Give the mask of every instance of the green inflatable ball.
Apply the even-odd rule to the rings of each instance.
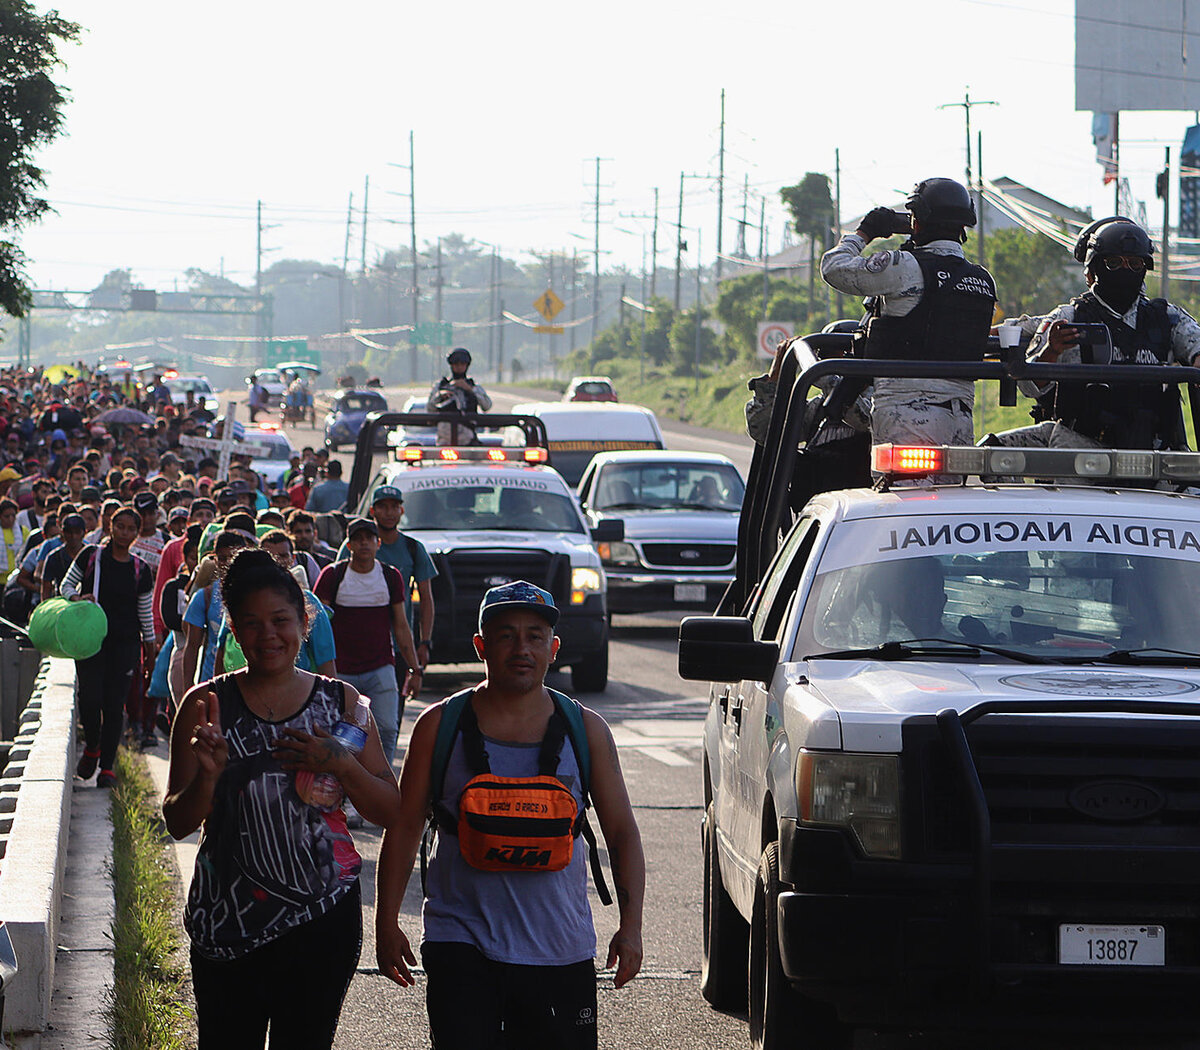
[[[89,659],[99,651],[107,632],[107,617],[104,611],[98,604],[88,601],[72,602],[58,614],[56,630],[57,644],[65,656],[77,660]]]
[[[30,640],[35,647],[46,655],[61,658],[67,655],[58,648],[57,633],[58,615],[72,603],[61,597],[54,597],[39,603],[32,612],[27,629]]]

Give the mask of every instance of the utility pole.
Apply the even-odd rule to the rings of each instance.
[[[349,196],[346,222],[343,261],[339,283],[339,332],[344,333],[346,328],[345,319],[344,289],[348,266],[348,255],[350,239],[353,208],[353,192]]]
[[[436,243],[435,268],[435,305],[436,319],[440,324],[443,319],[442,289],[443,285],[441,240],[438,236]]]
[[[721,89],[720,145],[719,150],[718,183],[717,249],[716,266],[716,279],[719,285],[722,275],[723,196],[724,186],[725,130],[725,90]]]
[[[412,278],[412,321],[415,332],[419,316],[419,266],[415,217],[415,158],[413,133],[410,129],[410,163],[409,167],[410,177],[410,219]],[[418,371],[416,341],[410,344],[410,375],[412,381],[416,382]]]
[[[365,177],[363,211],[362,218],[361,241],[360,275],[365,277],[366,271],[366,257],[369,187],[369,175]]]
[[[502,297],[500,300],[498,344],[498,349],[496,362],[497,374],[497,382],[503,382],[504,333],[506,322],[504,317],[505,309],[505,305]]]
[[[677,314],[680,308],[681,278],[681,259],[683,247],[683,228],[682,224],[683,208],[684,182],[685,175],[681,170],[678,209],[678,216],[676,226],[676,247],[674,293],[674,309]]]
[[[659,208],[659,189],[654,187],[654,205],[651,250],[650,293],[650,298],[654,299],[656,287],[658,222]],[[643,298],[645,298],[645,292],[643,288]]]
[[[983,193],[982,158],[982,138],[981,133],[977,133],[976,160],[977,164],[977,226],[978,264],[986,268],[984,199]]]
[[[762,263],[763,282],[762,293],[762,318],[764,322],[771,320],[768,316],[769,282],[769,258],[767,252],[767,231],[765,221],[765,196],[760,200],[760,245],[759,252]]]
[[[577,297],[577,248],[572,248],[572,262],[570,278],[570,295],[569,300],[571,325],[569,327],[569,352],[573,352],[575,348],[576,327],[574,323],[576,319]]]
[[[996,101],[984,100],[970,100],[969,87],[964,93],[964,102],[942,104],[939,109],[962,107],[964,112],[966,139],[966,160],[965,171],[967,192],[971,193],[972,180],[971,138],[970,115],[972,106],[989,105],[999,105]],[[982,203],[981,198],[978,202],[977,210],[981,209]]]
[[[698,227],[696,231],[697,247],[696,256],[697,260],[696,269],[696,314],[694,360],[694,379],[696,396],[699,396],[700,359],[701,351],[701,339],[703,316],[703,306],[701,292],[701,231]]]
[[[256,212],[256,265],[255,292],[259,309],[255,312],[255,319],[256,339],[258,340],[258,349],[260,359],[264,356],[262,342],[262,313],[261,309],[262,301],[262,234],[263,230],[262,217],[262,203],[261,199],[257,201]]]
[[[497,250],[494,245],[492,249],[489,284],[490,295],[489,302],[489,316],[493,321],[488,327],[488,359],[490,364],[495,365],[495,324],[497,317],[498,277],[498,259]]]
[[[840,185],[840,149],[835,149],[835,215],[836,235],[839,243],[842,236]],[[836,290],[836,308],[838,319],[844,317],[843,292]]]
[[[1163,171],[1156,176],[1156,193],[1163,200],[1163,218],[1161,252],[1161,287],[1160,294],[1163,299],[1169,298],[1170,269],[1169,240],[1170,208],[1170,176],[1171,172],[1170,147],[1165,148],[1165,165]]]
[[[588,353],[588,369],[591,370],[592,356],[597,337],[600,308],[600,256],[599,241],[600,219],[600,170],[601,158],[597,156],[595,160],[595,195],[594,218],[594,265],[591,337]]]

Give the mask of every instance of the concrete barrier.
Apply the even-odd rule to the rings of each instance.
[[[0,918],[9,930],[20,970],[5,992],[4,1028],[16,1032],[40,1032],[46,1029],[53,989],[59,918],[66,860],[75,755],[75,663],[69,659],[44,659],[30,699],[18,716],[17,730],[0,783]]]

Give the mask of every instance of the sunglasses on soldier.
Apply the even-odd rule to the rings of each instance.
[[[1106,256],[1103,260],[1104,267],[1110,271],[1115,271],[1123,267],[1138,273],[1146,272],[1147,266],[1147,260],[1139,256]]]

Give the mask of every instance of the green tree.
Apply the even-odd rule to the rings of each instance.
[[[996,282],[999,303],[1006,316],[1016,316],[1022,313],[1042,315],[1084,290],[1082,269],[1067,249],[1046,236],[1019,228],[1010,228],[987,234],[985,241],[987,265]],[[969,258],[977,258],[976,235],[971,232],[965,249]]]
[[[831,228],[834,209],[828,175],[808,171],[797,185],[780,188],[780,196],[791,215],[796,232],[808,238],[809,248],[808,299],[812,303],[815,297],[814,282],[815,247],[818,236],[823,246]]]
[[[40,218],[50,206],[39,194],[45,183],[44,172],[31,161],[33,151],[51,141],[60,132],[65,94],[50,78],[50,71],[58,64],[57,43],[77,40],[80,26],[61,18],[55,11],[40,16],[26,0],[0,0],[0,308],[15,317],[23,316],[33,300],[24,273],[24,256],[14,239],[21,229]]]

